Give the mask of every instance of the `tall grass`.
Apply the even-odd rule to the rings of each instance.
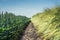
[[[31,19],[31,20],[34,25],[36,30],[37,30],[37,34],[39,35],[43,35],[41,36],[43,39],[44,40],[60,40],[60,7],[57,7],[53,8],[47,9],[41,13],[34,15]]]

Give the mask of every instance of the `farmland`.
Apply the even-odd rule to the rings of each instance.
[[[46,9],[42,12],[38,13],[34,15],[30,18],[26,17],[27,16],[16,15],[12,13],[7,12],[3,13],[4,12],[0,13],[0,40],[60,40],[60,5],[59,7],[49,8]]]
[[[19,39],[22,35],[26,27],[29,23],[29,18],[28,18],[25,16],[17,15],[19,16],[17,16],[12,13],[4,12],[6,13],[1,12],[3,13],[0,13],[0,40],[17,40],[19,36]]]

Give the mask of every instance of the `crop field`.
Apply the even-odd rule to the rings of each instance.
[[[19,36],[20,37],[21,37],[25,29],[29,22],[29,18],[28,18],[25,16],[17,16],[12,13],[4,12],[6,13],[1,12],[3,13],[0,13],[0,40],[17,40]]]

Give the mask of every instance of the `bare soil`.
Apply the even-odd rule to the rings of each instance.
[[[33,24],[31,22],[26,29],[22,37],[23,38],[19,40],[41,40],[41,38],[39,38],[37,34]]]

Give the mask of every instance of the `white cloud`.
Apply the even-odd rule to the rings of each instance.
[[[36,9],[32,8],[34,9],[30,8],[18,8],[14,7],[16,8],[4,8],[3,11],[6,11],[11,12],[17,15],[23,15],[29,17],[30,17],[39,12],[43,10],[39,9]]]

